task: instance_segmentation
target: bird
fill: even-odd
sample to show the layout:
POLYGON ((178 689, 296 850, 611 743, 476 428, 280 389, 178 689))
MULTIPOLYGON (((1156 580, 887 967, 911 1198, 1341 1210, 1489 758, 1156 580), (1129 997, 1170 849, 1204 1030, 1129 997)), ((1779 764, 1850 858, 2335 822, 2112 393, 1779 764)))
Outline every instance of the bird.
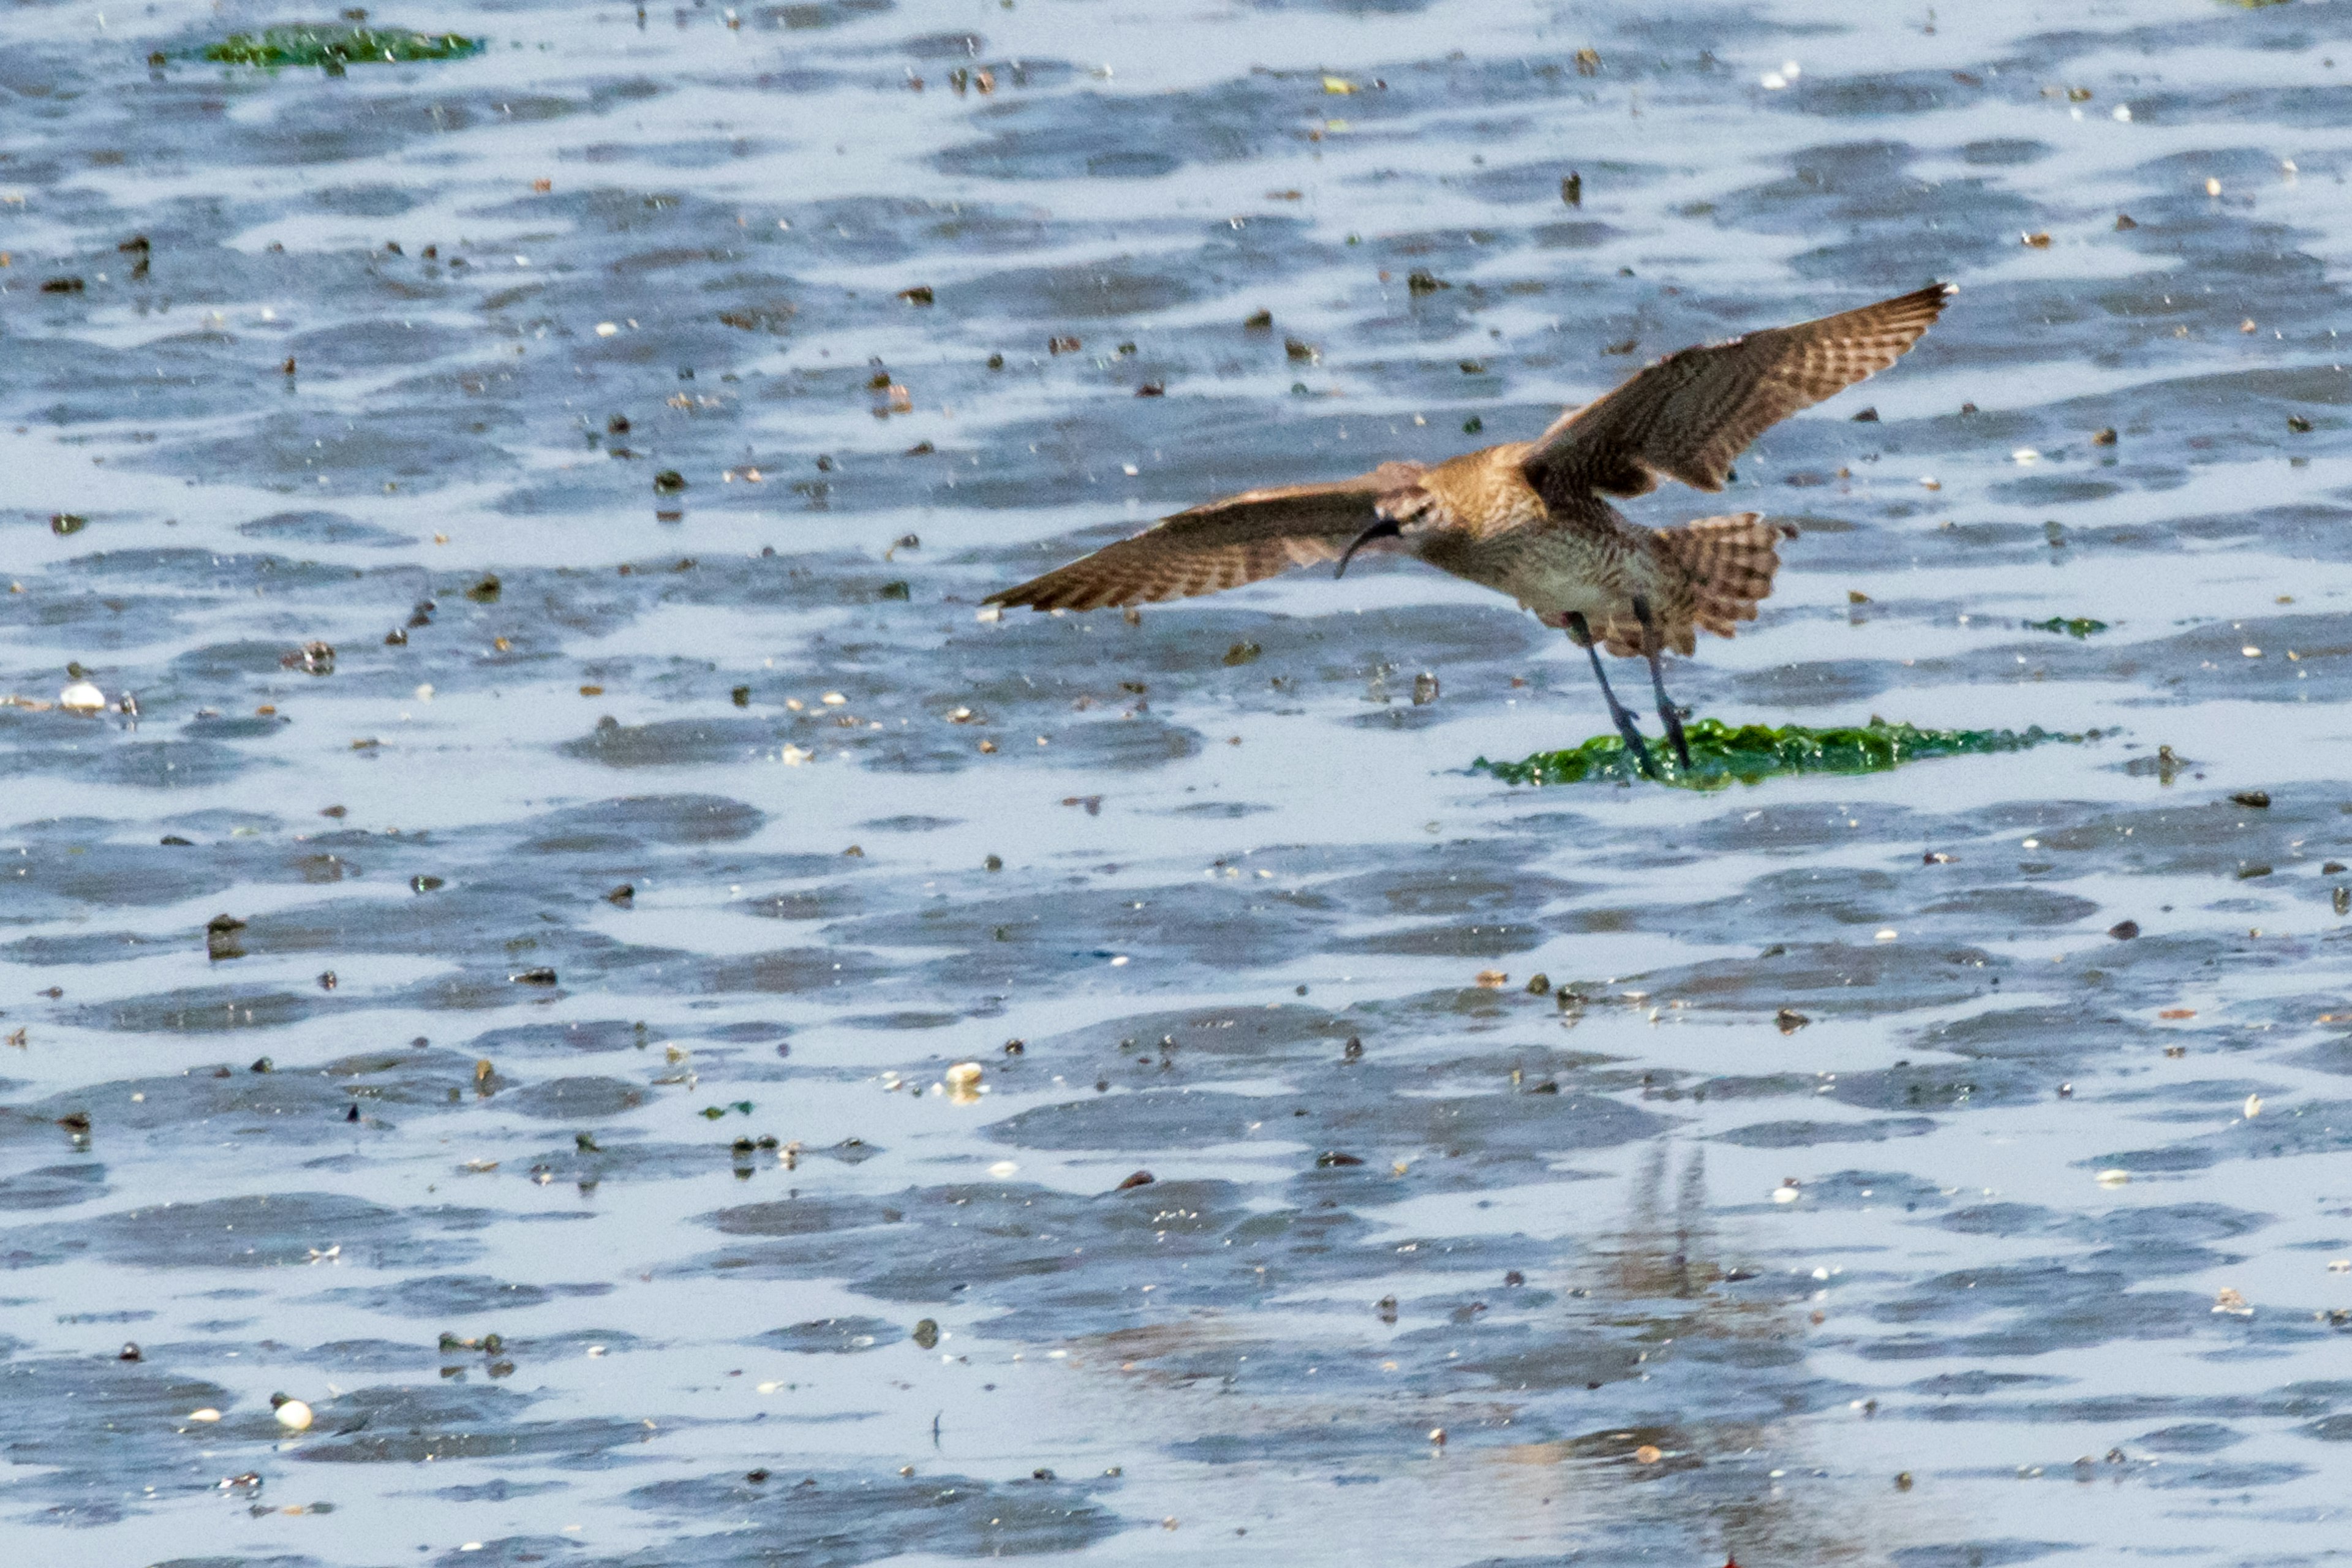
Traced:
POLYGON ((1656 530, 1629 521, 1608 499, 1643 496, 1667 478, 1705 492, 1721 491, 1738 458, 1767 427, 1891 366, 1934 324, 1957 288, 1940 282, 1853 310, 1683 350, 1653 362, 1597 399, 1568 409, 1533 441, 1497 444, 1433 464, 1391 460, 1349 479, 1253 489, 1171 515, 1145 531, 989 597, 984 604, 1073 612, 1200 595, 1254 583, 1292 568, 1334 562, 1336 578, 1364 548, 1399 552, 1509 596, 1588 654, 1613 723, 1644 776, 1658 776, 1638 722, 1612 690, 1601 654, 1645 659, 1664 731, 1683 768, 1691 766, 1683 717, 1664 689, 1662 653, 1694 654, 1698 628, 1728 638, 1771 591, 1781 543, 1797 531, 1753 511, 1706 517, 1656 530))

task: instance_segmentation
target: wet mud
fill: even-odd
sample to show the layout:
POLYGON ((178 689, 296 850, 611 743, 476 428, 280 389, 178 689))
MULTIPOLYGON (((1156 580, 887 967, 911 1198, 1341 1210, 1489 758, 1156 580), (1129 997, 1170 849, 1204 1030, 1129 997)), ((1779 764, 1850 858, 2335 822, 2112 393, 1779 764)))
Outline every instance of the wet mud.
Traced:
POLYGON ((487 6, 345 20, 173 2, 133 16, 22 5, 0 32, 0 1540, 41 1564, 819 1564, 990 1559, 1415 1563, 2318 1562, 2338 1554, 2352 1421, 2352 795, 2342 762, 2352 689, 2345 5, 2138 5, 2092 14, 1304 5, 1116 15, 1076 4, 487 6), (1913 289, 1940 277, 1962 292, 1895 371, 1765 435, 1719 499, 1669 489, 1627 505, 1644 522, 1753 509, 1798 526, 1759 621, 1667 667, 1712 770, 1664 788, 1623 765, 1578 652, 1493 595, 1390 559, 1125 616, 983 611, 986 595, 1213 495, 1526 437, 1657 353, 1913 289), (245 63, 299 22, 319 63, 245 63))

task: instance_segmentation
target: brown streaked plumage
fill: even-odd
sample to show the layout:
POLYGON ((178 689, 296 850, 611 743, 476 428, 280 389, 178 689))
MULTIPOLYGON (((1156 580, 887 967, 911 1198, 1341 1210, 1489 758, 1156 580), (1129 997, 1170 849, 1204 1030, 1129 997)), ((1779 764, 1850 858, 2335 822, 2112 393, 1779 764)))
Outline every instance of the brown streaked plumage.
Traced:
POLYGON ((1632 718, 1610 691, 1598 650, 1648 659, 1663 721, 1686 765, 1679 710, 1665 698, 1658 661, 1664 648, 1692 654, 1698 628, 1727 638, 1771 590, 1780 541, 1794 531, 1748 511, 1655 531, 1629 521, 1604 498, 1642 496, 1667 477, 1708 492, 1721 489, 1738 454, 1769 426, 1892 365, 1934 322, 1954 289, 1942 283, 1849 311, 1682 351, 1649 364, 1604 396, 1565 414, 1533 442, 1497 445, 1433 466, 1393 461, 1349 480, 1254 490, 1172 515, 1147 531, 991 597, 989 604, 1079 610, 1189 596, 1241 585, 1298 565, 1337 561, 1341 572, 1357 548, 1388 543, 1440 568, 1508 595, 1589 650, 1617 725, 1646 770, 1648 754, 1632 718))

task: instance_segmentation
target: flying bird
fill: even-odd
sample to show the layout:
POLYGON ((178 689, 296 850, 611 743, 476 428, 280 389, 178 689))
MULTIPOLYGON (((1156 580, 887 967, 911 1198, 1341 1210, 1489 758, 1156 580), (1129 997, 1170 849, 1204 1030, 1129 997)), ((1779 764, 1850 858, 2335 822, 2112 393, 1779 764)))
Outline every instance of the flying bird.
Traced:
POLYGON ((1606 498, 1645 495, 1665 477, 1708 493, 1721 490, 1738 455, 1769 426, 1890 366, 1928 330, 1956 289, 1937 284, 1858 309, 1682 351, 1653 363, 1597 400, 1566 412, 1535 441, 1498 444, 1433 465, 1394 460, 1344 481, 1255 489, 1180 512, 1141 533, 988 598, 987 604, 1078 611, 1203 595, 1255 582, 1296 566, 1336 562, 1336 577, 1365 546, 1398 551, 1510 596, 1588 653, 1612 720, 1645 775, 1655 773, 1638 723, 1612 689, 1600 653, 1646 659, 1663 727, 1684 767, 1691 763, 1680 710, 1666 697, 1660 658, 1665 649, 1692 655, 1697 628, 1728 638, 1771 591, 1780 542, 1796 531, 1751 512, 1707 517, 1655 531, 1627 520, 1606 498))

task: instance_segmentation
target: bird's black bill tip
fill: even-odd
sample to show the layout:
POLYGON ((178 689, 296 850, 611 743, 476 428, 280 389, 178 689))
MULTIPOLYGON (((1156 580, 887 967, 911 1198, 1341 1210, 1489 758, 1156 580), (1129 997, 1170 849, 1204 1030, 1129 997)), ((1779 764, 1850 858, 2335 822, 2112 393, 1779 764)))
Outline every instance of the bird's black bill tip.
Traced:
POLYGON ((1335 580, 1344 576, 1345 572, 1352 558, 1363 545, 1377 539, 1401 536, 1401 527, 1393 519, 1382 518, 1360 532, 1346 548, 1335 569, 1335 580))

